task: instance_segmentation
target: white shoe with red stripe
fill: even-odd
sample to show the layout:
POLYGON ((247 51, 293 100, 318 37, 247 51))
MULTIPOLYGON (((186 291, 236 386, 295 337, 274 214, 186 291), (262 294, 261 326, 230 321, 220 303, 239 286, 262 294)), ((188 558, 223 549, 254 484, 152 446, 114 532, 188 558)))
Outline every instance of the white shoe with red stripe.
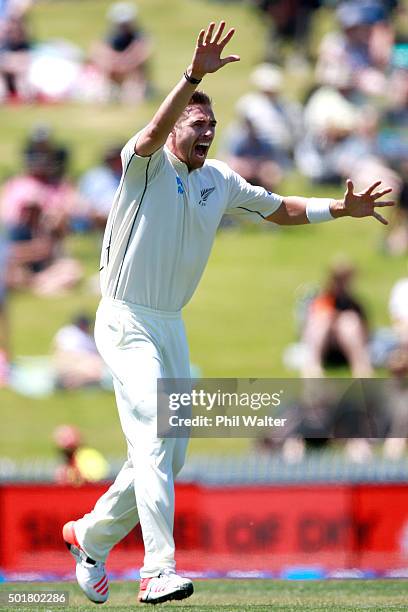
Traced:
POLYGON ((104 563, 96 561, 87 556, 80 546, 76 538, 74 528, 74 521, 70 521, 63 526, 63 538, 69 550, 73 556, 76 562, 76 575, 78 584, 88 598, 94 603, 102 603, 106 602, 109 596, 109 584, 104 563))
POLYGON ((152 604, 161 603, 172 600, 182 600, 192 595, 194 591, 193 584, 190 579, 179 576, 173 571, 169 569, 164 569, 157 577, 147 578, 141 578, 140 589, 138 597, 139 602, 152 604))

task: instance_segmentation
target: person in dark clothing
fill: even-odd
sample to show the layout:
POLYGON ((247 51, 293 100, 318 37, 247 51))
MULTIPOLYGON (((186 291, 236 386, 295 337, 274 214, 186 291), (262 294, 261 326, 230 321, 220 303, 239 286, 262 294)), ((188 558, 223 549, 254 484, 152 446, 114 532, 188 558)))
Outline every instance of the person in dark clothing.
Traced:
POLYGON ((353 377, 369 377, 373 374, 367 346, 368 336, 367 316, 364 307, 354 295, 351 289, 351 282, 355 273, 354 268, 345 262, 335 264, 330 271, 329 276, 325 289, 315 297, 309 305, 304 333, 304 342, 306 346, 308 356, 303 368, 303 376, 323 376, 323 364, 328 361, 343 362, 349 363, 353 377))
POLYGON ((28 94, 28 87, 26 82, 26 78, 29 64, 29 54, 32 47, 32 41, 28 31, 24 17, 12 17, 5 22, 4 29, 0 38, 0 74, 4 82, 5 92, 6 98, 11 101, 25 98, 28 94))
POLYGON ((117 2, 111 6, 108 12, 108 18, 112 27, 105 40, 95 44, 91 54, 92 61, 97 68, 110 83, 112 97, 118 97, 123 102, 137 102, 145 97, 149 85, 147 71, 149 59, 151 55, 151 45, 147 37, 141 29, 136 19, 137 15, 137 9, 133 4, 126 2, 117 2))

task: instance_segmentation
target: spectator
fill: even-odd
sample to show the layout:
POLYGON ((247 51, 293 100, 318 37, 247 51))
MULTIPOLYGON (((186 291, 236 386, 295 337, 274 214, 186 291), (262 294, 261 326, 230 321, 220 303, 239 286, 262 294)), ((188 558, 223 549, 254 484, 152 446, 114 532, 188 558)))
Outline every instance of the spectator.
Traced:
POLYGON ((303 340, 307 350, 307 357, 303 366, 303 376, 308 377, 319 377, 324 376, 324 364, 331 361, 349 363, 353 377, 369 377, 373 374, 368 351, 368 333, 367 318, 365 310, 353 293, 350 285, 355 273, 354 269, 346 263, 338 263, 330 270, 328 280, 324 289, 311 301, 306 318, 303 340))
POLYGON ((267 33, 267 37, 266 59, 272 62, 282 58, 282 47, 284 42, 289 42, 299 49, 302 49, 303 52, 308 49, 308 44, 311 20, 313 13, 321 4, 321 0, 252 0, 253 3, 264 13, 268 28, 267 33))
POLYGON ((91 225, 104 229, 109 212, 117 189, 119 185, 122 172, 121 151, 122 146, 114 146, 108 148, 105 152, 102 164, 90 169, 80 178, 78 188, 83 201, 82 215, 89 221, 91 225))
POLYGON ((3 82, 2 92, 0 96, 9 101, 20 101, 30 98, 30 88, 28 84, 28 71, 30 63, 30 51, 32 48, 32 40, 28 32, 26 21, 24 17, 19 17, 15 16, 9 18, 4 22, 2 32, 0 32, 0 72, 3 82))
POLYGON ((404 277, 396 282, 391 291, 389 303, 389 310, 394 332, 399 343, 408 347, 408 277, 404 277))
POLYGON ((108 475, 109 467, 104 457, 95 449, 84 447, 80 431, 75 427, 71 425, 61 425, 54 430, 53 437, 58 452, 62 455, 63 463, 57 469, 55 475, 56 482, 60 484, 65 484, 80 485, 86 482, 94 482, 106 479, 108 475))
POLYGON ((110 23, 111 29, 105 41, 95 43, 91 52, 91 60, 100 72, 111 85, 111 98, 115 100, 116 96, 123 102, 137 102, 141 100, 147 95, 149 86, 148 75, 148 61, 151 56, 151 43, 141 29, 137 20, 138 11, 135 5, 127 2, 118 2, 110 6, 107 15, 110 23))
POLYGON ((74 318, 71 324, 63 327, 58 331, 53 341, 54 349, 54 354, 53 358, 56 369, 58 385, 63 388, 73 389, 91 385, 100 385, 106 377, 106 368, 103 361, 98 353, 91 329, 91 319, 86 315, 81 313, 74 318))
POLYGON ((394 69, 390 78, 390 86, 388 90, 388 100, 387 109, 383 116, 379 134, 379 140, 382 153, 389 163, 398 173, 402 182, 398 205, 394 212, 386 242, 387 250, 392 254, 400 255, 408 252, 408 43, 402 43, 394 46, 393 59, 394 69))
POLYGON ((324 84, 330 82, 334 70, 344 71, 353 75, 354 87, 368 96, 379 95, 386 90, 386 83, 385 70, 389 62, 393 40, 393 32, 387 20, 387 15, 383 5, 378 0, 347 0, 339 4, 336 14, 341 28, 341 32, 331 32, 326 35, 321 44, 316 70, 317 80, 324 84))
POLYGON ((296 147, 295 158, 299 170, 312 181, 319 183, 339 183, 350 177, 356 185, 363 185, 370 177, 374 180, 381 180, 390 186, 397 195, 401 189, 401 179, 388 165, 382 154, 378 133, 379 115, 372 106, 358 107, 347 98, 343 91, 330 87, 320 87, 310 98, 305 108, 304 114, 305 134, 296 147))
POLYGON ((65 177, 65 173, 68 154, 65 148, 52 142, 48 127, 42 126, 37 126, 32 133, 25 148, 24 155, 26 167, 23 173, 7 180, 3 187, 0 202, 0 218, 6 226, 12 226, 20 223, 23 208, 34 201, 49 218, 53 218, 53 227, 66 225, 78 206, 78 194, 72 183, 65 177))
POLYGON ((408 125, 408 43, 396 45, 393 52, 393 64, 394 68, 390 74, 389 85, 386 94, 386 107, 384 115, 382 119, 382 126, 383 130, 381 143, 384 156, 392 163, 398 164, 400 160, 408 160, 408 138, 406 132, 408 125))
POLYGON ((65 146, 55 142, 53 136, 53 132, 49 125, 45 124, 36 124, 29 135, 23 151, 25 165, 28 167, 32 166, 39 159, 45 159, 47 170, 47 180, 52 184, 57 184, 64 179, 66 174, 69 160, 69 151, 65 146))
POLYGON ((280 153, 275 151, 274 147, 266 140, 257 133, 250 119, 245 117, 240 124, 236 124, 232 126, 231 133, 227 141, 227 155, 226 161, 233 170, 239 174, 251 184, 261 186, 270 191, 274 191, 281 179, 282 179, 284 168, 289 166, 289 159, 280 153))
POLYGON ((19 221, 8 229, 11 242, 11 264, 12 268, 11 285, 17 289, 30 289, 39 295, 55 295, 60 294, 76 285, 82 277, 82 270, 79 262, 63 255, 63 235, 60 227, 53 225, 53 221, 43 211, 41 206, 35 201, 27 202, 22 208, 19 221))
POLYGON ((306 131, 304 137, 298 141, 295 151, 295 161, 301 173, 316 183, 341 183, 354 159, 364 151, 364 145, 353 135, 358 122, 358 112, 354 105, 352 104, 336 90, 327 87, 318 89, 310 98, 304 112, 304 120, 306 131))
POLYGON ((300 134, 301 128, 301 109, 297 103, 286 100, 281 94, 283 83, 283 74, 279 67, 261 63, 252 73, 251 80, 257 91, 246 94, 237 103, 238 114, 250 122, 256 135, 260 139, 265 139, 274 150, 275 154, 283 158, 291 157, 295 143, 300 134))
POLYGON ((383 433, 381 411, 367 401, 362 389, 362 385, 351 385, 347 379, 305 379, 303 385, 290 388, 294 395, 286 397, 285 406, 281 414, 287 421, 279 437, 272 434, 256 441, 256 449, 263 451, 272 451, 281 449, 283 459, 288 463, 296 463, 303 460, 306 452, 327 448, 335 441, 342 444, 346 456, 353 462, 361 462, 372 458, 372 449, 368 438, 383 433))

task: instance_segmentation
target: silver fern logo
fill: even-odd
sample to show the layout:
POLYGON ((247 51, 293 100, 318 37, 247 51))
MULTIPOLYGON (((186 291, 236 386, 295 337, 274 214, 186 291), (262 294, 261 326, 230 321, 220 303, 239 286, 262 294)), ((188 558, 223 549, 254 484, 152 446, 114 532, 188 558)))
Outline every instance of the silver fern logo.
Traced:
POLYGON ((197 203, 201 206, 206 206, 208 198, 215 189, 215 187, 209 187, 211 188, 206 188, 202 189, 200 193, 201 197, 199 203, 197 203))

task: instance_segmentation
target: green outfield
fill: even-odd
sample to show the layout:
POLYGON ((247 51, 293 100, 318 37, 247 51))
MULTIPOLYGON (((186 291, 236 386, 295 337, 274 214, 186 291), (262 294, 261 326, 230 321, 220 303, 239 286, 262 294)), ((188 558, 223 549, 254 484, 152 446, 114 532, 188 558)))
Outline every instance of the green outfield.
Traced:
MULTIPOLYGON (((376 612, 395 611, 404 612, 407 608, 408 586, 406 581, 398 580, 359 581, 347 580, 302 582, 298 581, 289 582, 269 580, 195 580, 195 594, 184 602, 175 602, 159 605, 155 610, 186 612, 211 612, 217 610, 228 612, 248 611, 261 612, 293 612, 297 611, 310 612, 324 611, 347 612, 362 610, 371 610, 376 612)), ((69 592, 69 605, 63 607, 64 612, 82 612, 89 611, 91 605, 79 591, 79 587, 71 583, 56 583, 46 585, 37 583, 14 584, 0 585, 0 592, 3 598, 0 611, 9 611, 28 610, 28 607, 5 606, 3 602, 9 592, 26 590, 39 591, 44 589, 69 592)), ((126 582, 112 584, 109 602, 102 607, 104 611, 126 612, 132 609, 147 609, 136 604, 137 584, 126 582)), ((60 606, 54 606, 52 610, 60 610, 60 606)))
MULTIPOLYGON (((191 349, 191 359, 205 376, 280 377, 296 375, 283 367, 282 356, 285 347, 296 339, 294 305, 303 286, 322 282, 329 262, 339 254, 346 255, 358 267, 357 291, 366 303, 373 328, 388 325, 387 303, 390 290, 396 280, 407 273, 406 259, 385 257, 381 249, 385 229, 372 219, 361 221, 341 221, 310 228, 273 229, 259 227, 228 230, 219 232, 207 270, 196 294, 184 312, 191 349)), ((162 97, 179 77, 190 58, 196 32, 209 21, 223 17, 238 30, 230 51, 240 53, 242 60, 229 68, 228 73, 216 74, 205 80, 205 88, 214 99, 220 135, 227 124, 233 120, 235 102, 248 88, 248 78, 252 66, 261 59, 264 40, 264 25, 246 3, 196 0, 138 0, 142 22, 153 38, 155 50, 152 72, 158 90, 156 98, 136 108, 79 104, 1 107, 0 181, 21 168, 20 154, 27 131, 35 123, 46 120, 55 128, 56 139, 72 147, 71 175, 75 178, 90 165, 97 162, 105 144, 117 141, 122 142, 146 122, 162 97)), ((58 393, 51 397, 35 400, 0 389, 0 401, 3 419, 0 437, 0 455, 18 459, 53 456, 52 431, 60 422, 71 422, 80 426, 87 441, 108 455, 119 455, 125 452, 112 394, 98 392, 58 393)), ((91 235, 69 238, 68 251, 81 259, 87 276, 80 287, 68 295, 57 298, 40 299, 25 293, 13 295, 10 301, 10 319, 12 351, 15 356, 49 354, 53 335, 79 310, 95 311, 98 299, 89 289, 89 280, 97 273, 100 244, 100 236, 91 235)), ((63 37, 75 41, 85 52, 92 40, 103 36, 107 0, 39 1, 33 9, 33 31, 38 40, 63 37)), ((314 188, 293 172, 278 189, 282 194, 327 195, 340 196, 340 190, 314 188)), ((245 440, 194 440, 191 452, 238 452, 249 445, 245 440)), ((316 26, 314 37, 329 27, 330 19, 325 12, 316 26)), ((302 85, 301 79, 289 78, 287 84, 289 92, 302 85)))

